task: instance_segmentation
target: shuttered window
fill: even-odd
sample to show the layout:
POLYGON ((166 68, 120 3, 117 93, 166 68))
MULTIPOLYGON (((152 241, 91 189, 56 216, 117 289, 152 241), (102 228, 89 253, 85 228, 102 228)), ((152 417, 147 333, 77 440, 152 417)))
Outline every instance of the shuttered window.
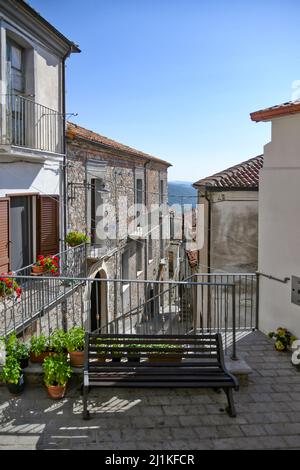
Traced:
POLYGON ((0 198, 0 274, 9 271, 9 199, 4 198, 0 198))
POLYGON ((37 255, 53 255, 59 252, 59 196, 43 196, 38 196, 37 205, 37 255))

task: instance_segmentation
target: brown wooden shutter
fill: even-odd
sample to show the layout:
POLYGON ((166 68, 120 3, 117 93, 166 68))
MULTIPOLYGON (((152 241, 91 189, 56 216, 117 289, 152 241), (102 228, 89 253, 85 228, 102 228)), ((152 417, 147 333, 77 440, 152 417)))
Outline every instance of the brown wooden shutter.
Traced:
POLYGON ((9 199, 5 198, 0 198, 0 274, 9 271, 9 199))
POLYGON ((53 255, 59 252, 59 196, 46 196, 42 195, 38 197, 37 204, 37 255, 53 255))

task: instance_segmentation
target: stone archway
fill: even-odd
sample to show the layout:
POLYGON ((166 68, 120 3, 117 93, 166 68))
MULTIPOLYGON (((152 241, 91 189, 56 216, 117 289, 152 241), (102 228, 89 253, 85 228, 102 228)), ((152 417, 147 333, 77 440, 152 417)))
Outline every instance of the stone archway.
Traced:
MULTIPOLYGON (((107 282, 101 282, 101 279, 107 279, 106 272, 102 269, 98 271, 94 278, 95 279, 92 283, 90 298, 90 330, 94 331, 107 325, 108 320, 107 303, 107 282)), ((105 333, 104 329, 102 332, 105 333)))

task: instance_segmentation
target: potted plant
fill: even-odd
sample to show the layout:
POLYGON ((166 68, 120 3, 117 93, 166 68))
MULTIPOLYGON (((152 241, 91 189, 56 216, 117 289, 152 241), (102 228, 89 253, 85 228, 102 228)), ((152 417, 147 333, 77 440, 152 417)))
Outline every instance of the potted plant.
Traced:
POLYGON ((123 347, 123 344, 115 343, 111 345, 111 354, 112 362, 120 362, 123 355, 123 352, 120 350, 119 349, 123 347))
POLYGON ((48 348, 51 353, 67 353, 67 348, 66 339, 67 335, 64 330, 60 329, 55 329, 52 333, 49 338, 49 344, 48 348))
POLYGON ((9 356, 14 356, 19 362, 22 370, 28 366, 29 356, 29 346, 25 343, 21 341, 17 338, 16 333, 14 332, 7 338, 5 342, 6 354, 9 356))
POLYGON ((4 277, 8 275, 12 275, 11 271, 10 273, 6 274, 1 274, 0 281, 0 298, 4 299, 7 298, 15 298, 19 299, 21 297, 22 289, 18 284, 14 278, 8 277, 4 277))
POLYGON ((85 330, 81 327, 72 327, 66 334, 66 346, 70 356, 70 364, 74 367, 83 367, 84 361, 85 334, 85 330))
POLYGON ((96 350, 97 354, 97 362, 101 362, 102 363, 106 362, 106 358, 108 357, 108 348, 106 343, 104 342, 105 340, 101 338, 97 338, 96 350))
POLYGON ((65 395, 67 383, 72 374, 72 370, 69 364, 68 364, 66 355, 62 354, 56 354, 58 355, 49 356, 45 359, 43 364, 44 376, 44 382, 47 388, 49 396, 54 399, 59 399, 64 397, 65 395))
POLYGON ((148 362, 156 363, 159 362, 173 362, 177 363, 182 361, 182 355, 177 353, 182 353, 181 345, 172 344, 168 343, 163 343, 161 344, 150 344, 146 346, 153 350, 148 352, 148 362), (170 350, 171 353, 174 352, 174 355, 167 353, 165 350, 166 349, 170 350))
POLYGON ((285 328, 281 327, 279 327, 275 332, 273 331, 268 333, 268 337, 273 339, 275 341, 274 346, 277 351, 283 352, 289 350, 292 344, 297 338, 290 332, 285 328))
POLYGON ((23 392, 24 388, 24 376, 19 362, 17 358, 13 355, 7 355, 6 358, 5 365, 3 366, 2 375, 4 381, 7 385, 9 391, 13 394, 19 394, 23 392))
POLYGON ((49 346, 49 339, 43 334, 42 334, 38 336, 32 336, 30 342, 30 361, 34 363, 42 363, 46 357, 50 355, 49 346))
POLYGON ((72 247, 74 247, 80 245, 84 243, 89 243, 90 241, 90 239, 85 233, 77 231, 71 231, 67 234, 65 242, 72 247))
POLYGON ((57 274, 59 266, 59 260, 57 256, 47 256, 39 255, 36 262, 32 267, 32 272, 36 274, 46 273, 50 273, 54 275, 57 274))
POLYGON ((127 354, 127 361, 130 362, 135 363, 139 363, 140 361, 140 354, 134 350, 137 348, 142 348, 146 345, 141 344, 134 343, 126 345, 127 349, 128 347, 127 354))

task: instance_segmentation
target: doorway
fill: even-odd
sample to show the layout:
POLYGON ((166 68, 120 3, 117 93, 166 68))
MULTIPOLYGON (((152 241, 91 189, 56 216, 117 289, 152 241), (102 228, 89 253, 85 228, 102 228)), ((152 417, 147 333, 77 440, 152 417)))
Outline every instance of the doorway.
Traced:
POLYGON ((31 264, 33 260, 33 241, 32 218, 32 198, 29 196, 14 196, 10 198, 11 232, 11 270, 16 271, 31 264))
POLYGON ((90 323, 91 331, 102 329, 102 333, 106 333, 106 330, 102 328, 104 328, 108 321, 107 310, 107 282, 101 282, 101 279, 107 279, 105 271, 101 270, 96 274, 94 282, 92 283, 91 296, 91 300, 90 323))

